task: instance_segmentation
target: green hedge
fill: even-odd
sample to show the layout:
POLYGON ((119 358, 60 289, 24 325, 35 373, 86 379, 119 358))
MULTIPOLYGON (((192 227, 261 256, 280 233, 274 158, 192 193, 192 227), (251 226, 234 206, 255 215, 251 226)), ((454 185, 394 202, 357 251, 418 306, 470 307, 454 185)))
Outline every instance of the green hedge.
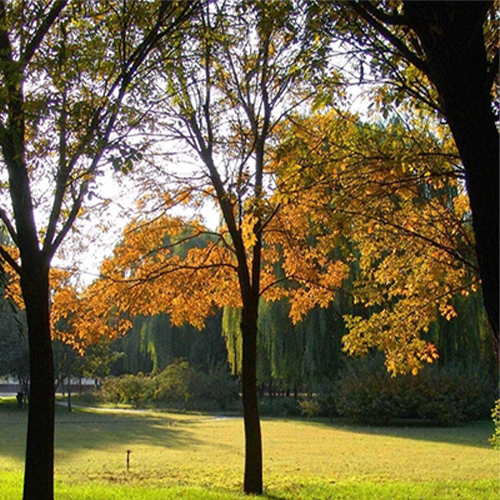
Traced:
POLYGON ((392 378, 387 372, 378 359, 366 359, 353 363, 343 374, 339 383, 336 398, 336 408, 339 415, 366 423, 388 423, 397 419, 413 419, 430 421, 442 425, 451 426, 482 418, 488 418, 495 395, 493 384, 487 377, 479 373, 466 372, 457 368, 440 368, 436 366, 425 367, 418 375, 400 375, 392 378))
POLYGON ((155 403, 172 407, 187 409, 205 409, 208 402, 212 411, 225 410, 232 403, 238 399, 238 386, 227 370, 220 367, 215 367, 208 373, 195 371, 185 360, 177 360, 160 373, 154 376, 148 376, 141 373, 137 375, 123 375, 119 377, 108 377, 104 380, 101 391, 101 397, 105 402, 109 402, 114 404, 123 403, 139 407, 146 403, 155 403))
POLYGON ((123 375, 119 377, 107 377, 104 381, 101 388, 103 400, 116 404, 121 403, 130 404, 135 407, 141 407, 147 401, 152 399, 156 386, 156 381, 150 377, 140 373, 137 375, 123 375))

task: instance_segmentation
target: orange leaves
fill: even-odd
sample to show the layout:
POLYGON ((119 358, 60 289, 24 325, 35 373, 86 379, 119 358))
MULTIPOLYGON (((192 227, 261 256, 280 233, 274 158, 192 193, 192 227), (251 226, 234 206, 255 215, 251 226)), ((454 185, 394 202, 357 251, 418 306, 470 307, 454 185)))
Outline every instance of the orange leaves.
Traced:
POLYGON ((118 314, 141 315, 153 315, 162 312, 168 313, 174 324, 189 323, 198 328, 203 327, 205 318, 214 313, 216 308, 229 304, 239 306, 233 254, 223 241, 206 234, 198 224, 188 225, 181 219, 163 216, 151 221, 133 222, 125 231, 123 244, 115 249, 114 256, 103 264, 102 271, 103 294, 111 300, 118 314))
POLYGON ((67 272, 56 270, 51 275, 52 297, 51 318, 53 337, 63 341, 82 354, 88 346, 104 338, 113 338, 123 334, 130 328, 131 324, 127 318, 113 314, 116 309, 115 296, 98 280, 84 290, 78 290, 67 281, 67 272), (55 279, 52 277, 55 273, 55 279))
POLYGON ((298 322, 311 310, 316 307, 327 307, 334 298, 344 279, 348 274, 348 267, 334 254, 339 240, 333 235, 319 235, 317 225, 322 226, 325 222, 324 214, 315 211, 318 201, 314 193, 307 192, 299 201, 295 196, 288 199, 283 196, 281 208, 267 228, 263 258, 279 265, 279 271, 273 270, 286 284, 279 288, 280 294, 274 289, 271 295, 267 290, 264 296, 267 300, 277 300, 282 297, 288 297, 290 304, 290 316, 294 323, 298 322))
POLYGON ((420 359, 427 362, 427 363, 431 363, 438 359, 439 355, 435 346, 431 343, 429 343, 420 355, 420 359))
MULTIPOLYGON (((104 261, 101 270, 102 278, 89 287, 85 293, 95 304, 95 315, 108 319, 108 324, 89 319, 87 327, 100 336, 106 328, 123 329, 119 317, 167 313, 174 324, 188 323, 199 328, 203 327, 205 318, 217 310, 228 306, 236 309, 242 307, 242 294, 240 288, 241 263, 237 259, 232 240, 223 231, 219 234, 208 233, 197 223, 189 224, 181 219, 163 215, 151 220, 134 221, 125 230, 122 243, 116 247, 112 257, 104 261)), ((347 273, 346 265, 329 259, 330 242, 308 240, 311 230, 307 208, 282 201, 282 209, 275 212, 262 233, 263 245, 260 273, 260 292, 266 300, 277 300, 288 296, 292 302, 291 314, 296 322, 315 306, 327 307, 347 273)), ((251 270, 254 247, 260 234, 256 230, 259 218, 271 213, 268 206, 249 205, 238 230, 246 251, 247 266, 251 270)))

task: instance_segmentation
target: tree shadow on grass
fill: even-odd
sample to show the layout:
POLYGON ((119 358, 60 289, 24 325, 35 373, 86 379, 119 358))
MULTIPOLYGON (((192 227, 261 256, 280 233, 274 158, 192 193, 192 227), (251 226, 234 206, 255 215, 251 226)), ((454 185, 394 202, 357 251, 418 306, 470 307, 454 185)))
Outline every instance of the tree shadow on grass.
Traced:
MULTIPOLYGON (((201 443, 188 428, 193 424, 193 420, 168 415, 154 414, 139 411, 121 412, 117 411, 99 412, 76 409, 71 413, 62 408, 56 408, 56 432, 55 443, 56 449, 70 455, 86 450, 105 450, 117 445, 139 444, 150 445, 172 449, 177 448, 187 449, 201 443)), ((24 460, 26 431, 27 427, 27 411, 15 408, 10 405, 1 405, 0 410, 0 456, 7 456, 19 461, 24 460)))
POLYGON ((446 427, 433 425, 429 422, 419 421, 411 421, 398 423, 398 425, 366 425, 355 423, 341 419, 334 419, 332 421, 326 419, 312 419, 310 420, 300 419, 302 423, 323 428, 330 428, 338 431, 351 433, 409 439, 459 445, 480 448, 491 448, 491 444, 487 441, 493 431, 493 424, 489 421, 477 421, 454 427, 446 427))

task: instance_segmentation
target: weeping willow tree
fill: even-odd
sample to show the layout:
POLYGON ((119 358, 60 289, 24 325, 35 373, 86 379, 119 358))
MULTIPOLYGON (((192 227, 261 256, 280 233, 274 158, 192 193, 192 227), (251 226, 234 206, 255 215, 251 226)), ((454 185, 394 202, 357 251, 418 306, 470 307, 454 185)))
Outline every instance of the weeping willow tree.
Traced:
MULTIPOLYGON (((260 385, 266 384, 280 391, 296 391, 300 389, 309 392, 316 390, 323 384, 333 382, 341 365, 341 338, 346 333, 340 312, 348 310, 342 299, 336 300, 330 308, 317 308, 310 312, 302 322, 294 325, 289 317, 290 306, 285 299, 274 302, 262 302, 259 309, 258 354, 257 374, 260 385)), ((241 373, 241 351, 240 310, 227 307, 223 311, 222 329, 228 354, 228 360, 235 375, 241 373)))
MULTIPOLYGON (((347 284, 345 293, 339 294, 328 308, 315 308, 299 324, 293 324, 289 317, 289 305, 285 299, 274 302, 262 302, 259 310, 258 357, 258 380, 261 385, 267 384, 268 388, 285 392, 301 390, 310 393, 333 386, 349 359, 343 352, 342 337, 348 333, 343 316, 354 313, 369 316, 371 311, 358 304, 354 304, 347 284)), ((425 335, 426 339, 436 345, 439 354, 438 365, 444 368, 454 368, 470 373, 485 372, 494 379, 498 378, 498 369, 487 317, 479 294, 471 294, 467 296, 457 294, 453 302, 458 316, 449 320, 439 316, 425 335)), ((222 313, 222 332, 226 346, 228 358, 233 374, 241 374, 241 351, 240 310, 228 307, 222 313)), ((358 273, 355 261, 352 266, 353 276, 358 273)))
POLYGON ((205 327, 201 331, 189 325, 173 326, 167 314, 160 314, 152 316, 141 316, 134 318, 132 328, 126 335, 115 342, 115 349, 120 350, 125 354, 115 364, 114 373, 159 373, 177 359, 186 359, 189 364, 207 372, 213 367, 226 363, 227 355, 221 333, 221 314, 208 318, 205 327))
POLYGON ((447 321, 443 318, 439 318, 436 322, 432 324, 428 334, 429 339, 435 344, 440 355, 438 362, 440 366, 447 367, 455 366, 468 373, 486 373, 494 379, 498 379, 498 362, 496 358, 488 320, 482 301, 481 293, 466 296, 458 295, 454 298, 454 306, 459 316, 447 321))

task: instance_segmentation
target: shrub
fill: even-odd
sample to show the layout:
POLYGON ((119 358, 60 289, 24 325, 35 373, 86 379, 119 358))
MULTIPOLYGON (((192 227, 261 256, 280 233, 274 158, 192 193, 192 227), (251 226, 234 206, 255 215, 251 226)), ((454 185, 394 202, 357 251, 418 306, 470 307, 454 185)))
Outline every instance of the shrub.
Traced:
POLYGON ((125 375, 121 377, 122 397, 122 402, 131 404, 135 407, 141 407, 144 402, 151 400, 156 386, 154 379, 141 373, 137 375, 125 375))
POLYGON ((131 404, 135 407, 140 407, 145 402, 151 400, 156 386, 154 379, 141 373, 134 375, 129 374, 118 377, 107 377, 104 381, 102 387, 102 392, 104 400, 116 404, 120 403, 131 404))
POLYGON ((140 408, 146 401, 154 401, 173 406, 182 406, 185 410, 190 402, 191 409, 208 408, 213 411, 224 410, 232 403, 238 400, 238 384, 231 376, 228 370, 223 367, 216 367, 208 374, 196 371, 190 367, 186 360, 177 360, 155 377, 146 376, 141 373, 137 375, 123 375, 119 377, 107 376, 102 385, 101 396, 104 401, 116 404, 121 403, 128 403, 140 408))
POLYGON ((320 402, 317 398, 307 398, 299 402, 299 406, 303 415, 307 416, 309 418, 314 416, 318 416, 321 413, 322 409, 320 402))
POLYGON ((337 398, 337 408, 340 415, 367 423, 386 423, 395 419, 424 419, 444 425, 454 425, 485 417, 493 399, 492 384, 487 378, 465 372, 457 368, 445 369, 434 366, 424 368, 418 375, 401 375, 391 378, 378 358, 352 361, 340 380, 337 398))
POLYGON ((102 399, 106 402, 117 404, 121 401, 121 395, 120 380, 118 377, 110 376, 104 379, 101 389, 102 399))
POLYGON ((216 403, 216 407, 213 405, 211 406, 217 410, 226 410, 229 404, 235 401, 239 398, 238 387, 236 380, 232 378, 229 371, 225 367, 217 366, 208 373, 193 371, 189 384, 189 390, 192 395, 195 406, 199 408, 201 402, 204 408, 206 408, 206 402, 212 401, 216 403))
POLYGON ((275 397, 273 398, 265 398, 260 404, 260 413, 263 415, 270 415, 284 417, 297 416, 301 416, 301 411, 299 405, 298 400, 292 397, 275 397))
POLYGON ((493 445, 494 449, 500 449, 500 399, 497 399, 495 405, 491 412, 491 416, 493 420, 494 426, 494 430, 493 434, 489 440, 489 442, 493 445))
POLYGON ((193 377, 193 371, 186 360, 176 360, 164 369, 160 374, 156 376, 157 384, 157 388, 154 395, 154 400, 168 403, 182 402, 185 408, 188 401, 192 396, 190 389, 191 381, 193 377))

